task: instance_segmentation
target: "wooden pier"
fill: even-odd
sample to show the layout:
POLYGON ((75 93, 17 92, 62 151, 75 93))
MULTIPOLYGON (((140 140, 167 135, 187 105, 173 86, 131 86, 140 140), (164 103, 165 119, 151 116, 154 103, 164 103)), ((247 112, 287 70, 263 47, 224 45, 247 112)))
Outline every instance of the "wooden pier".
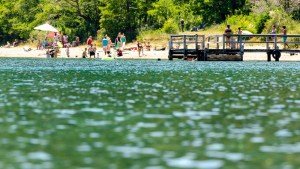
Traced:
MULTIPOLYGON (((288 53, 292 55, 300 53, 300 35, 291 35, 269 34, 248 34, 250 35, 231 34, 229 38, 227 34, 219 35, 211 35, 207 36, 203 35, 199 35, 171 35, 169 43, 169 60, 173 60, 174 58, 183 59, 193 59, 199 61, 207 61, 210 55, 226 55, 235 56, 236 60, 243 61, 243 56, 245 52, 262 52, 266 53, 267 61, 271 61, 272 56, 275 61, 279 61, 282 53, 288 53), (285 43, 290 48, 283 48, 285 43), (283 41, 286 39, 286 42, 283 41)), ((222 59, 225 60, 230 60, 228 59, 222 59)))

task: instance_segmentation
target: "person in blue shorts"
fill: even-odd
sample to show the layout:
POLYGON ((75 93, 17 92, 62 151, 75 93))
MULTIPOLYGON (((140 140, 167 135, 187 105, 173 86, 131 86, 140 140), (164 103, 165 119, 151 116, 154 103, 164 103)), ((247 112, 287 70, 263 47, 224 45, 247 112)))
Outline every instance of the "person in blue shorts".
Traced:
POLYGON ((108 42, 107 35, 105 35, 102 41, 103 50, 105 54, 106 55, 108 51, 107 52, 108 46, 108 42))
POLYGON ((286 41, 287 41, 287 35, 286 37, 287 33, 286 26, 282 26, 282 32, 284 36, 283 35, 284 49, 285 49, 287 45, 288 49, 289 47, 286 41))

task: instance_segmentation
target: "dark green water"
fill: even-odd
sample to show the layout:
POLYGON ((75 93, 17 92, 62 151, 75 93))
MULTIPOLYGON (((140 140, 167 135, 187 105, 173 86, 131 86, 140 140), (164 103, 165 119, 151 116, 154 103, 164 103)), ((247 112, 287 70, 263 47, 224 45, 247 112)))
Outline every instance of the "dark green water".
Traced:
POLYGON ((175 169, 231 169, 235 168, 250 169, 296 169, 300 167, 300 62, 215 62, 155 61, 119 61, 77 60, 17 59, 0 58, 0 124, 1 128, 0 139, 0 168, 7 169, 175 169))

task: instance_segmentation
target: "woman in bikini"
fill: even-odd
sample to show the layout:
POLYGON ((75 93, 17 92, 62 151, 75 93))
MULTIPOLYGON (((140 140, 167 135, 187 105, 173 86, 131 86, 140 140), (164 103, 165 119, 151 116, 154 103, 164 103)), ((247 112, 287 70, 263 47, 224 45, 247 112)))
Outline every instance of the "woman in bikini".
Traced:
POLYGON ((230 36, 232 33, 232 31, 229 24, 228 26, 227 24, 227 28, 225 29, 226 39, 226 47, 229 48, 230 48, 230 42, 231 36, 230 36))

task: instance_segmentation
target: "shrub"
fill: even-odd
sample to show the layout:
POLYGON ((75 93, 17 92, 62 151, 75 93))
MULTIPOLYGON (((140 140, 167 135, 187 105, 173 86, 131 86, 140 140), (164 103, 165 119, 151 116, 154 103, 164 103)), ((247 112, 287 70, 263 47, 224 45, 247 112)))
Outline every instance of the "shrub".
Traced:
POLYGON ((240 28, 241 26, 242 30, 247 30, 251 32, 256 32, 255 25, 255 17, 254 17, 251 15, 232 15, 227 18, 225 22, 224 29, 225 29, 227 24, 230 24, 232 29, 234 33, 236 33, 238 29, 239 26, 240 28))
POLYGON ((257 35, 258 34, 262 33, 265 27, 266 22, 270 19, 270 16, 267 14, 261 14, 257 17, 255 17, 259 19, 257 19, 255 25, 257 35))
POLYGON ((177 34, 179 31, 178 25, 177 24, 173 24, 177 22, 173 20, 175 19, 168 19, 164 24, 162 30, 164 33, 173 34, 177 34))
POLYGON ((270 33, 272 28, 272 25, 275 25, 277 28, 277 33, 281 33, 282 26, 286 25, 288 32, 288 34, 299 34, 299 22, 298 22, 294 20, 285 12, 281 10, 273 10, 275 11, 270 11, 269 16, 270 14, 270 18, 265 24, 265 28, 263 32, 266 33, 270 33))

